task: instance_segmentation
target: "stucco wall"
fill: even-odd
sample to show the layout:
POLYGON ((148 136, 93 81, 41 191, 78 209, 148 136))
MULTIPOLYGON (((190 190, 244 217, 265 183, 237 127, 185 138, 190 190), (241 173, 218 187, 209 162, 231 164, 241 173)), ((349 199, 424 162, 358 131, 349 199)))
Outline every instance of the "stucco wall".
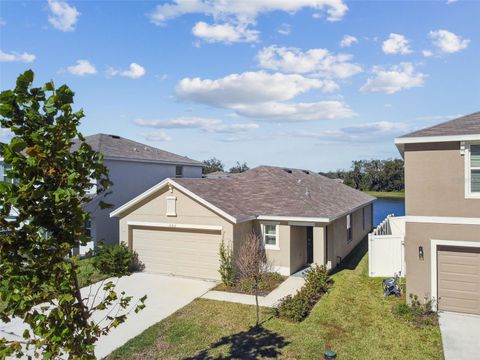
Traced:
MULTIPOLYGON (((175 165, 153 163, 141 162, 134 162, 114 160, 105 160, 104 163, 109 170, 110 178, 114 185, 108 190, 113 192, 104 200, 113 205, 114 209, 119 207, 153 186, 167 178, 175 178, 175 165)), ((117 218, 110 218, 109 214, 113 209, 106 209, 95 208, 90 215, 95 219, 92 225, 92 230, 95 235, 96 241, 102 241, 110 245, 117 244, 119 240, 119 227, 117 218)), ((184 177, 201 177, 201 167, 188 166, 184 166, 184 177)))
POLYGON ((463 217, 477 217, 480 212, 480 199, 465 199, 465 158, 460 154, 460 142, 452 142, 448 143, 418 144, 406 144, 405 149, 405 161, 406 215, 413 216, 440 216, 463 217))
POLYGON ((148 222, 153 222, 175 224, 215 225, 222 226, 222 232, 224 241, 228 243, 233 243, 233 226, 231 223, 205 207, 177 189, 173 188, 171 192, 166 188, 161 191, 144 200, 140 203, 129 213, 120 219, 120 241, 127 243, 129 237, 127 224, 129 221, 148 222), (167 196, 176 196, 176 208, 177 216, 167 216, 166 213, 167 196))
POLYGON ((334 267, 339 263, 339 258, 344 259, 355 247, 369 233, 372 228, 372 218, 371 205, 365 206, 365 227, 364 224, 363 212, 362 207, 353 213, 351 218, 352 224, 352 241, 347 241, 347 216, 342 217, 329 224, 327 227, 327 262, 330 262, 331 266, 334 267))
MULTIPOLYGON (((430 244, 432 239, 437 240, 470 241, 480 242, 480 225, 464 225, 413 223, 406 223, 405 250, 405 258, 408 275, 406 279, 407 290, 406 288, 407 295, 411 293, 418 295, 420 299, 431 297, 431 248, 430 244), (423 246, 424 256, 424 260, 419 260, 419 246, 423 246)), ((434 297, 438 296, 434 293, 434 297)))

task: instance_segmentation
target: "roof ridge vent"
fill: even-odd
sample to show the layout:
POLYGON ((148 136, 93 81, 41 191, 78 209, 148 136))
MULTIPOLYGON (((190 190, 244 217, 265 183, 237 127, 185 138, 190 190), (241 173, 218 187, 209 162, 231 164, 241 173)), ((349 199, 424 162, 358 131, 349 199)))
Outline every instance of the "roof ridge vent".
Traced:
POLYGON ((116 139, 120 139, 120 136, 116 135, 110 135, 111 138, 116 139))
POLYGON ((310 174, 310 171, 306 170, 302 170, 302 172, 308 175, 310 174))
POLYGON ((292 170, 287 168, 283 168, 284 171, 291 174, 292 172, 292 170))

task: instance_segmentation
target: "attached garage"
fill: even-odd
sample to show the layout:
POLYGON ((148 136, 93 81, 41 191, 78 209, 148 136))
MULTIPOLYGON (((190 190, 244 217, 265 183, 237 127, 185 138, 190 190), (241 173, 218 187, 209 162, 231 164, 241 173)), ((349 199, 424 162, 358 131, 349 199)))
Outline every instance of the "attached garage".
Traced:
POLYGON ((480 248, 468 247, 440 246, 437 249, 437 273, 438 289, 438 309, 448 311, 476 314, 480 314, 480 248))
POLYGON ((219 248, 221 240, 221 232, 213 230, 171 228, 141 227, 132 227, 131 232, 131 247, 138 253, 140 261, 145 265, 145 271, 149 272, 169 274, 181 276, 202 278, 207 279, 218 279, 219 275, 218 271, 219 265, 219 248))

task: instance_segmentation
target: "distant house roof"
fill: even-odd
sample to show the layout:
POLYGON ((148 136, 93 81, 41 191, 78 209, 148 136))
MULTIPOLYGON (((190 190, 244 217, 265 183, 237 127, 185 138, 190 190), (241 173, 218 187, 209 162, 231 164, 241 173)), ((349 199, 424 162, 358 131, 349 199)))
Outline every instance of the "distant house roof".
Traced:
POLYGON ((443 123, 419 130, 413 132, 402 136, 399 138, 426 137, 451 136, 464 135, 475 135, 480 134, 480 112, 476 112, 471 114, 450 120, 443 123))
POLYGON ((204 177, 209 178, 222 178, 231 176, 235 175, 235 173, 231 173, 220 171, 216 171, 204 175, 204 177))
POLYGON ((367 204, 373 202, 375 198, 336 181, 310 171, 266 166, 261 166, 233 176, 214 178, 184 178, 164 181, 111 213, 111 216, 118 216, 137 203, 170 183, 180 185, 180 190, 185 189, 210 204, 212 208, 217 209, 231 217, 234 222, 241 222, 247 219, 259 218, 266 220, 270 218, 295 220, 308 218, 312 220, 329 222, 367 204))
MULTIPOLYGON (((147 145, 115 135, 101 134, 90 135, 85 137, 86 142, 92 147, 92 149, 103 154, 105 158, 131 160, 159 162, 179 164, 183 165, 202 166, 201 162, 147 145)), ((78 139, 72 149, 74 149, 79 146, 79 140, 78 139)))

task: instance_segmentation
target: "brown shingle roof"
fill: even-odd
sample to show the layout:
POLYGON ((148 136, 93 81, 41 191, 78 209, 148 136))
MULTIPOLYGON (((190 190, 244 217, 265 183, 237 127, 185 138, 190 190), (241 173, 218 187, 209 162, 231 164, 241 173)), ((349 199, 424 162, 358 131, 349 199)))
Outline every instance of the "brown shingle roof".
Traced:
POLYGON ((261 166, 233 176, 220 178, 187 179, 189 178, 175 179, 178 183, 218 208, 239 220, 251 217, 262 216, 312 217, 334 219, 374 200, 375 198, 338 182, 313 172, 293 169, 285 169, 267 166, 261 166))
POLYGON ((402 138, 418 137, 437 136, 444 136, 467 135, 471 135, 480 134, 480 112, 476 112, 471 114, 454 119, 431 127, 415 131, 410 133, 400 137, 402 138))
MULTIPOLYGON (((162 162, 198 166, 204 165, 198 161, 153 147, 124 138, 119 136, 103 134, 97 134, 85 137, 86 142, 96 151, 101 153, 107 158, 117 158, 133 160, 155 161, 162 162)), ((79 141, 77 141, 73 148, 74 150, 78 145, 79 141)))

